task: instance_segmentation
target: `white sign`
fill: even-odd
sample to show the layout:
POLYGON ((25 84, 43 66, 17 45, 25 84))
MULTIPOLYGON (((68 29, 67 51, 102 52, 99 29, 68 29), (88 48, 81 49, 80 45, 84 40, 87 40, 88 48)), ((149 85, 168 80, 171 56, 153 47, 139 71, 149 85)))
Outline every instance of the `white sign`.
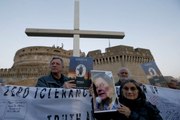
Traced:
POLYGON ((50 88, 44 88, 32 87, 12 86, 3 86, 5 87, 0 87, 0 120, 92 120, 92 117, 91 98, 89 94, 90 93, 85 90, 79 89, 72 89, 50 88))
POLYGON ((142 88, 143 90, 146 94, 146 96, 148 100, 149 101, 153 104, 157 106, 157 107, 160 111, 160 113, 163 118, 163 120, 180 120, 180 90, 167 88, 162 87, 158 87, 149 85, 144 85, 142 88))
MULTIPOLYGON (((0 86, 0 120, 93 120, 92 113, 92 105, 91 100, 92 98, 87 90, 79 89, 72 89, 50 88, 27 87, 18 86, 0 86)), ((143 85, 142 88, 145 93, 147 98, 152 104, 156 105, 159 110, 163 120, 180 120, 180 90, 171 89, 167 88, 159 87, 148 85, 143 85)), ((119 87, 116 87, 118 94, 119 87)))

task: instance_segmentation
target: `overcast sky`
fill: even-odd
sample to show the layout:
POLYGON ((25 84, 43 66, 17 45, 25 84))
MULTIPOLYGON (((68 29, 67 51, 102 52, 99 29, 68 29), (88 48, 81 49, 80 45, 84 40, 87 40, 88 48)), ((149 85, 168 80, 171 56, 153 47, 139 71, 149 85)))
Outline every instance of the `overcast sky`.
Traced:
MULTIPOLYGON (((80 30, 92 30, 115 31, 124 32, 125 36, 124 39, 117 40, 115 39, 80 39, 80 49, 86 53, 93 50, 100 49, 103 53, 109 45, 109 40, 110 40, 111 46, 124 45, 131 46, 135 48, 143 48, 150 49, 154 57, 155 61, 163 75, 170 75, 176 77, 180 76, 180 37, 180 0, 80 0, 80 30)), ((62 42, 64 45, 64 49, 68 50, 73 49, 73 38, 67 38, 47 37, 49 38, 41 37, 30 37, 26 36, 25 31, 26 28, 36 28, 59 29, 74 29, 74 0, 4 0, 0 0, 0 39, 1 43, 0 50, 0 68, 12 68, 14 56, 17 50, 25 47, 34 46, 61 46, 62 42)))

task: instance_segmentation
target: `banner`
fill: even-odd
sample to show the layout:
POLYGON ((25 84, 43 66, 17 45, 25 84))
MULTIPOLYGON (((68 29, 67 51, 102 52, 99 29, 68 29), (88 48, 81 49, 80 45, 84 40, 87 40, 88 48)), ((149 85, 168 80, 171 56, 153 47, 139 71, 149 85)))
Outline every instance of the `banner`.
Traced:
POLYGON ((2 87, 1 85, 0 90, 0 120, 92 120, 92 114, 91 98, 89 94, 90 93, 85 90, 81 89, 77 89, 45 88, 32 87, 12 86, 6 86, 2 87))
POLYGON ((158 87, 150 85, 143 85, 142 90, 143 88, 143 90, 146 94, 146 96, 148 100, 149 101, 153 104, 157 106, 157 107, 160 111, 160 113, 163 118, 163 120, 180 120, 180 90, 176 89, 172 89, 163 87, 158 87))
MULTIPOLYGON (((93 120, 92 113, 92 98, 87 90, 79 89, 73 89, 51 88, 41 88, 35 87, 13 86, 0 86, 0 120, 93 120)), ((145 93, 147 98, 152 104, 156 105, 159 110, 163 120, 180 120, 180 90, 166 88, 149 85, 142 85, 142 88, 145 93)), ((117 93, 119 95, 119 86, 116 87, 117 93)))

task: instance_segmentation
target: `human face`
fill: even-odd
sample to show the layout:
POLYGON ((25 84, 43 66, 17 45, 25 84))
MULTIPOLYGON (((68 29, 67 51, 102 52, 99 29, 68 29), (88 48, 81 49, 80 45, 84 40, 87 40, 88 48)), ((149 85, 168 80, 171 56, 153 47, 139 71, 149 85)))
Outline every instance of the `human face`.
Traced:
POLYGON ((137 87, 133 84, 133 83, 129 82, 127 83, 123 86, 122 91, 123 96, 127 99, 134 100, 138 98, 138 93, 139 95, 137 87))
POLYGON ((96 91, 98 95, 99 98, 100 96, 101 100, 106 100, 104 99, 110 98, 110 97, 112 93, 111 91, 112 91, 110 86, 109 85, 105 80, 101 78, 97 78, 95 81, 95 83, 94 83, 96 87, 96 91))
POLYGON ((128 78, 128 71, 124 69, 122 70, 120 70, 118 74, 119 77, 122 78, 128 78))
POLYGON ((58 59, 53 59, 50 64, 51 72, 54 73, 61 73, 63 68, 62 62, 58 59))

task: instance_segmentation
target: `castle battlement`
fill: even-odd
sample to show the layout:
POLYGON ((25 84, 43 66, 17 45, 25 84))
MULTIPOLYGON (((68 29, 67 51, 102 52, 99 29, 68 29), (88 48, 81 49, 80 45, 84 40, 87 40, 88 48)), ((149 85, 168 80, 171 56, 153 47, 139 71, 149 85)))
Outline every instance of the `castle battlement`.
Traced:
MULTIPOLYGON (((49 62, 53 55, 54 56, 60 56, 64 61, 64 74, 67 74, 69 69, 69 58, 73 55, 73 51, 71 50, 66 50, 61 47, 57 47, 53 46, 54 47, 38 46, 32 46, 30 47, 26 47, 21 49, 17 51, 14 57, 14 63, 12 67, 7 69, 0 69, 0 78, 4 79, 8 84, 15 84, 33 86, 36 82, 39 77, 43 75, 47 75, 49 72, 49 62)), ((127 67, 131 72, 131 76, 135 79, 139 81, 144 83, 148 83, 146 76, 143 71, 139 64, 152 61, 154 61, 154 59, 150 51, 151 50, 140 48, 134 48, 130 46, 126 46, 120 45, 119 46, 115 46, 111 47, 105 49, 105 53, 102 53, 101 50, 97 50, 91 51, 88 52, 87 57, 92 57, 93 59, 93 69, 100 70, 107 70, 112 71, 115 81, 118 79, 117 76, 117 72, 120 67, 127 67)), ((81 51, 81 56, 85 57, 85 53, 81 51)))
POLYGON ((95 58, 94 59, 94 65, 99 64, 113 63, 117 61, 136 62, 143 63, 147 62, 154 61, 154 59, 150 51, 151 50, 141 48, 137 48, 135 49, 132 47, 128 46, 124 46, 120 45, 121 46, 116 46, 108 48, 107 47, 105 53, 101 53, 101 50, 90 51, 87 56, 95 58))

